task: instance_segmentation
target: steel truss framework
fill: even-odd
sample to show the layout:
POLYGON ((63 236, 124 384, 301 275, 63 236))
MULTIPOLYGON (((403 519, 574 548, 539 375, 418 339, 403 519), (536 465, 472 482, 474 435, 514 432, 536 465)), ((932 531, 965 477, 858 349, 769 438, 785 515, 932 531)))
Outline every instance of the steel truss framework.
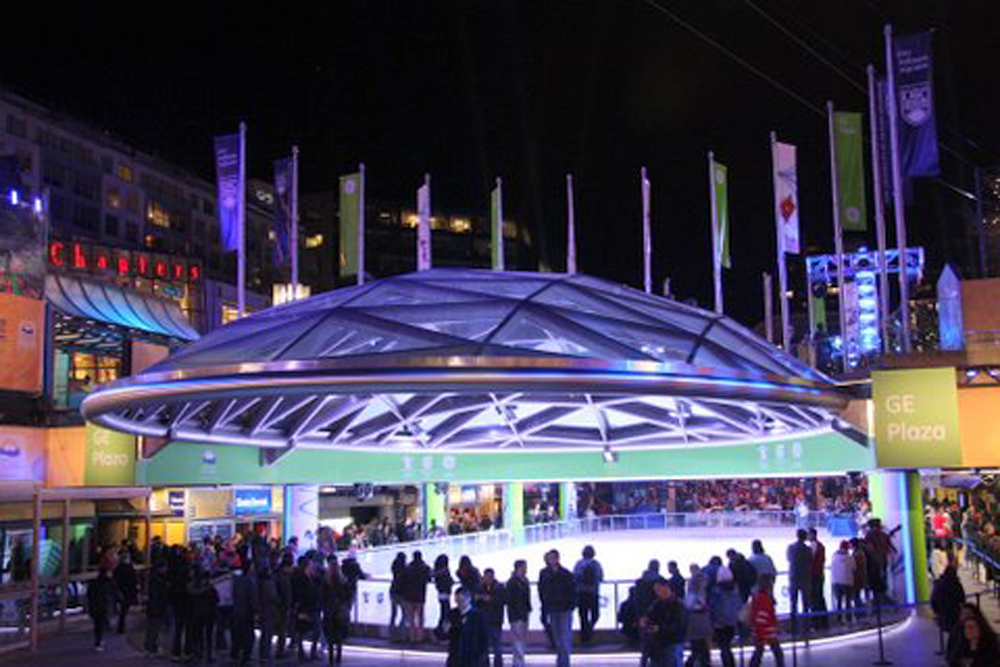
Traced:
POLYGON ((788 435, 827 427, 845 398, 824 376, 777 350, 725 317, 585 276, 460 270, 431 270, 337 291, 266 311, 214 332, 139 376, 105 387, 84 401, 84 416, 107 426, 144 435, 207 442, 256 445, 280 453, 298 447, 473 449, 521 448, 530 449, 706 445, 788 435))

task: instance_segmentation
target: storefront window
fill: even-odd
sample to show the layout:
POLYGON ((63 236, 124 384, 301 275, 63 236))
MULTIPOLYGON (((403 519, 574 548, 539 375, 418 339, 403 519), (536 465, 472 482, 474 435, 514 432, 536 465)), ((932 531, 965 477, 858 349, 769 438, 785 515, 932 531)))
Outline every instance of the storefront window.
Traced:
POLYGON ((71 365, 69 377, 69 384, 70 392, 89 392, 95 385, 113 381, 121 378, 121 360, 117 358, 83 353, 73 353, 71 360, 71 365))

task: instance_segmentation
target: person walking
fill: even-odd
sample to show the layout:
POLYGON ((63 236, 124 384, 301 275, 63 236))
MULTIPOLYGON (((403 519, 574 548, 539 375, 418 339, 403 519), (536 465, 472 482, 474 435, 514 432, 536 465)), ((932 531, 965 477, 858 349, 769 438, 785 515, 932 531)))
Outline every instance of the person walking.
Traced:
POLYGON ((521 559, 514 562, 513 572, 506 585, 507 611, 509 625, 513 642, 512 661, 513 667, 524 667, 527 643, 528 623, 529 616, 532 609, 531 604, 530 586, 527 576, 527 564, 525 560, 521 559))
POLYGON ((807 531, 800 528, 797 532, 797 540, 787 548, 787 558, 789 565, 789 592, 793 622, 799 611, 799 600, 802 605, 801 611, 807 614, 810 610, 811 576, 813 561, 813 553, 807 543, 808 535, 807 531))
POLYGON ((258 587, 253 572, 253 563, 241 557, 241 567, 234 570, 232 585, 233 602, 232 619, 232 636, 231 657, 239 665, 247 665, 252 658, 255 622, 259 611, 258 587))
POLYGON ((769 555, 765 553, 761 540, 755 538, 751 545, 751 549, 752 553, 748 560, 750 564, 754 567, 757 577, 764 575, 772 576, 772 580, 776 579, 777 571, 773 561, 769 555))
POLYGON ((956 567, 952 561, 945 569, 941 577, 934 582, 931 598, 931 606, 940 629, 950 637, 956 630, 961 633, 959 626, 959 615, 965 599, 965 590, 958 577, 956 567))
POLYGON ((723 566, 717 574, 717 584, 709 600, 709 613, 713 627, 713 637, 718 648, 723 667, 734 667, 735 662, 732 650, 732 643, 736 633, 739 611, 744 603, 739 592, 733 575, 729 568, 723 566))
POLYGON ((481 612, 487 635, 488 647, 488 653, 492 653, 494 667, 502 667, 502 630, 506 600, 505 588, 503 584, 496 579, 494 569, 486 568, 483 572, 483 577, 479 591, 474 597, 477 606, 481 612))
POLYGON ((434 560, 433 579, 439 605, 439 618, 435 633, 436 638, 440 640, 448 639, 444 628, 447 623, 451 607, 450 602, 455 581, 450 571, 449 559, 446 554, 441 554, 434 560))
POLYGON ((572 573, 560 565, 560 556, 558 550, 552 549, 545 554, 546 567, 541 570, 538 584, 539 596, 543 607, 548 615, 557 656, 556 667, 569 667, 572 643, 572 613, 575 602, 575 583, 572 573))
POLYGON ((949 667, 991 667, 1000 664, 1000 648, 996 634, 979 609, 972 606, 954 632, 956 639, 952 644, 947 655, 947 663, 949 667))
MULTIPOLYGON (((825 545, 818 539, 818 531, 811 527, 808 531, 808 543, 813 555, 810 570, 809 580, 810 584, 810 611, 824 614, 827 610, 825 595, 825 582, 826 556, 825 545)), ((818 629, 827 629, 830 623, 826 615, 814 617, 814 626, 818 629)))
POLYGON ((455 607, 451 609, 449 616, 449 643, 446 667, 488 667, 488 643, 487 632, 480 612, 472 605, 472 592, 460 585, 454 592, 455 607))
POLYGON ((188 594, 190 606, 188 620, 189 654, 193 662, 198 662, 203 658, 212 661, 214 624, 218 597, 214 587, 201 567, 197 565, 194 570, 192 580, 188 588, 188 594))
POLYGON ((291 575, 293 562, 291 556, 287 554, 278 554, 276 550, 272 556, 272 561, 278 560, 277 566, 274 576, 276 599, 276 607, 274 613, 274 631, 277 638, 277 644, 275 656, 279 660, 283 658, 291 635, 291 620, 292 600, 291 575))
MULTIPOLYGON (((831 577, 832 591, 836 611, 851 610, 853 606, 854 594, 853 590, 855 578, 856 561, 850 551, 850 542, 845 540, 840 543, 838 550, 831 556, 831 577)), ((853 619, 851 614, 846 614, 846 621, 850 623, 853 619)), ((838 619, 843 623, 845 619, 844 615, 839 615, 838 619)))
POLYGON ((406 625, 406 617, 402 594, 403 584, 406 567, 406 554, 400 550, 396 555, 391 565, 391 580, 389 592, 390 604, 389 636, 391 641, 398 641, 402 639, 406 625))
POLYGON ((147 588, 146 611, 147 621, 144 648, 147 657, 156 657, 159 653, 159 635, 167 620, 169 605, 168 589, 165 560, 161 559, 154 561, 147 588))
POLYGON ((94 634, 94 648, 98 651, 104 651, 103 636, 108 623, 110 613, 119 594, 118 590, 107 569, 102 567, 99 571, 97 578, 89 584, 87 591, 88 612, 93 622, 94 634))
POLYGON ((114 568, 113 577, 119 593, 117 633, 121 634, 125 632, 126 626, 126 620, 130 607, 136 604, 138 597, 138 584, 136 572, 130 552, 126 549, 122 549, 119 554, 118 564, 114 568))
MULTIPOLYGON (((685 664, 688 667, 697 663, 701 667, 709 667, 710 658, 709 647, 709 641, 713 633, 712 625, 708 609, 708 579, 703 571, 693 575, 688 583, 688 590, 684 600, 688 618, 687 631, 687 638, 690 644, 690 655, 685 664)), ((715 570, 716 577, 723 566, 719 565, 715 570)))
POLYGON ((600 615, 600 586, 603 581, 604 575, 602 567, 595 557, 595 549, 590 545, 586 545, 582 552, 582 557, 574 567, 574 577, 580 626, 580 641, 585 644, 591 641, 593 632, 600 615))
POLYGON ((431 580, 431 571, 429 567, 423 560, 421 551, 417 550, 413 553, 411 562, 405 568, 403 577, 401 594, 404 607, 404 615, 407 628, 409 643, 422 643, 424 639, 424 610, 426 603, 427 588, 431 580))
POLYGON ((306 656, 303 646, 303 639, 310 641, 312 646, 309 659, 315 660, 318 648, 319 618, 319 587, 316 579, 314 562, 307 556, 303 555, 299 557, 296 569, 293 573, 291 578, 294 619, 294 641, 299 661, 304 661, 306 656))
POLYGON ((778 638, 778 624, 773 596, 773 579, 767 574, 758 579, 757 587, 750 604, 750 620, 755 648, 750 661, 750 667, 760 667, 765 647, 770 646, 774 659, 776 667, 783 667, 784 663, 783 653, 778 638))
POLYGON ((340 664, 342 660, 342 650, 347 631, 349 608, 349 595, 346 579, 343 575, 337 557, 331 556, 328 560, 328 565, 321 592, 320 599, 323 632, 327 643, 329 664, 340 664))
POLYGON ((653 583, 654 599, 647 611, 643 613, 641 623, 648 654, 648 663, 650 667, 682 667, 685 640, 687 633, 687 614, 684 604, 676 595, 666 579, 660 578, 653 583))
POLYGON ((168 579, 168 593, 170 600, 171 617, 173 625, 171 653, 173 659, 180 660, 184 658, 184 647, 185 631, 188 624, 188 612, 189 608, 187 590, 187 586, 189 575, 189 567, 186 559, 180 548, 175 546, 170 553, 167 575, 168 579))

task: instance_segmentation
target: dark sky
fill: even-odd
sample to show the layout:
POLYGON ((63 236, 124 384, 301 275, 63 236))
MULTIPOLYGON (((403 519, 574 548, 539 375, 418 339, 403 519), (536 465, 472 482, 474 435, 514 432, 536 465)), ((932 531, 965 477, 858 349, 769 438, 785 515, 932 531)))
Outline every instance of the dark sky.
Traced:
MULTIPOLYGON (((249 123, 250 175, 270 179, 269 163, 296 142, 301 148, 303 190, 332 189, 338 175, 366 161, 372 197, 409 202, 425 171, 433 173, 435 208, 486 212, 489 186, 498 174, 505 181, 505 213, 526 220, 540 237, 553 268, 565 266, 565 172, 575 173, 581 271, 637 286, 641 283, 638 169, 648 166, 653 187, 654 278, 673 277, 675 293, 711 305, 706 151, 729 166, 734 268, 725 278, 731 314, 751 324, 761 313, 760 273, 775 264, 768 131, 799 145, 801 211, 805 240, 818 251, 832 248, 826 119, 814 110, 830 98, 843 110, 866 110, 864 65, 882 62, 882 24, 891 20, 900 32, 936 28, 936 79, 941 139, 963 158, 944 153, 945 180, 971 189, 971 165, 996 165, 1000 151, 1000 2, 700 0, 630 0, 529 2, 342 0, 324 3, 241 4, 240 14, 222 11, 235 3, 60 3, 59 8, 19 3, 0 41, 0 83, 83 119, 211 179, 211 136, 249 123), (657 3, 803 99, 799 100, 755 74, 652 5, 657 3), (823 62, 786 33, 801 39, 823 62)), ((958 199, 939 184, 919 185, 912 238, 936 248, 937 262, 959 252, 938 241, 964 223, 958 199)))

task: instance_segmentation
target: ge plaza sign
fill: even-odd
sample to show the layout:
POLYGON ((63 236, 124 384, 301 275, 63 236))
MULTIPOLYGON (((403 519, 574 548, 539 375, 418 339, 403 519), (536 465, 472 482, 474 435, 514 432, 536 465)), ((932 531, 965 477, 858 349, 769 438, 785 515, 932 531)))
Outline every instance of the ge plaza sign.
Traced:
POLYGON ((908 370, 874 371, 872 375, 877 464, 882 467, 916 468, 960 465, 962 460, 961 440, 959 434, 958 404, 955 368, 925 368, 908 370))

